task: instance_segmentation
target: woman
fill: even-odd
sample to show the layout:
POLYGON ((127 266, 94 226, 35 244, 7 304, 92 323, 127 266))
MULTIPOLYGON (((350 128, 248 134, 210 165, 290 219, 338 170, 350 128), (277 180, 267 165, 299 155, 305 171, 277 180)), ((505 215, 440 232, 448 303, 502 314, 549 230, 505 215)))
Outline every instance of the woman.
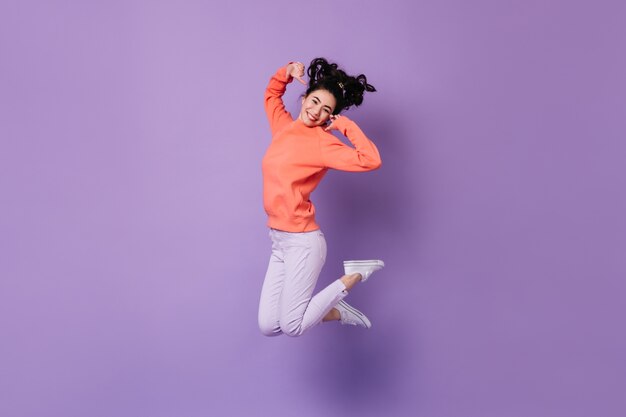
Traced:
POLYGON ((314 289, 326 257, 326 241, 315 220, 315 209, 309 197, 329 169, 360 172, 377 169, 382 164, 378 150, 354 122, 340 115, 341 110, 362 104, 364 92, 376 92, 362 74, 356 77, 349 76, 334 63, 330 63, 321 57, 312 61, 308 69, 309 82, 298 117, 294 120, 283 104, 282 98, 287 86, 294 78, 304 84, 304 65, 299 62, 292 62, 278 70, 269 82, 265 94, 265 106, 272 133, 272 141, 263 159, 264 202, 272 244, 272 253, 262 290, 259 309, 259 326, 263 334, 270 336, 282 334, 298 336, 321 321, 339 320, 343 324, 359 325, 368 328, 372 325, 365 315, 342 300, 357 283, 366 281, 373 272, 382 268, 384 263, 378 260, 344 262, 344 275, 313 296, 314 289), (350 140, 354 148, 344 144, 328 131, 336 129, 350 140))

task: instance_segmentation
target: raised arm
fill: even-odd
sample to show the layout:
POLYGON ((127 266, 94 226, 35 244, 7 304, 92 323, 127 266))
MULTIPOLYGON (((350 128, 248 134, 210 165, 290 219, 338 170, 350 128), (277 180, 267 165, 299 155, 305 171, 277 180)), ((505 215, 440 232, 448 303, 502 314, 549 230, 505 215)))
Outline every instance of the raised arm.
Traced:
POLYGON ((306 84, 302 77, 304 74, 304 64, 297 62, 291 62, 287 65, 279 69, 270 80, 265 92, 265 109, 270 125, 272 135, 282 128, 284 125, 293 121, 291 114, 285 108, 282 98, 286 90, 287 84, 291 82, 294 78, 298 79, 301 83, 306 84))
POLYGON ((355 122, 344 116, 334 116, 331 125, 325 130, 335 129, 341 132, 355 146, 353 148, 343 143, 338 139, 329 133, 322 138, 320 144, 322 160, 326 167, 345 171, 360 172, 374 170, 380 167, 382 163, 379 152, 375 144, 370 140, 365 135, 355 122))

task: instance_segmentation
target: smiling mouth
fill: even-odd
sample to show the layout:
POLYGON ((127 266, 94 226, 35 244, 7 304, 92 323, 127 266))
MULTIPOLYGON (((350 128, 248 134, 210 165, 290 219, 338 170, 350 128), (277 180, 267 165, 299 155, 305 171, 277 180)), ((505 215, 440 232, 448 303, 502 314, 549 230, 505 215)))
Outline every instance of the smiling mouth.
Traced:
POLYGON ((308 112, 306 112, 307 116, 311 121, 315 122, 319 119, 318 118, 313 116, 308 112))

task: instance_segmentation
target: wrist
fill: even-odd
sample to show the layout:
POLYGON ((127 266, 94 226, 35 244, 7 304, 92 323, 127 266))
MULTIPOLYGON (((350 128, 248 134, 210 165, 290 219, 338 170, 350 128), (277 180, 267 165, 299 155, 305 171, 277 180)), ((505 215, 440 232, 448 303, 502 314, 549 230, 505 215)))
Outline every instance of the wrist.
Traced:
POLYGON ((278 74, 282 79, 283 77, 283 81, 289 83, 293 80, 293 78, 290 74, 290 72, 288 66, 284 66, 278 70, 278 74))
POLYGON ((353 121, 352 120, 345 116, 341 115, 341 116, 336 119, 335 119, 334 123, 337 128, 337 129, 342 130, 349 124, 353 121))

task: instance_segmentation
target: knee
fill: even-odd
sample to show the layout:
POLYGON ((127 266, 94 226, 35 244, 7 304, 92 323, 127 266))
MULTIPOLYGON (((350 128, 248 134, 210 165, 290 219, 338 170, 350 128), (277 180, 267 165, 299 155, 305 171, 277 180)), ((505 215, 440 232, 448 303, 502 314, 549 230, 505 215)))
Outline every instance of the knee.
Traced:
POLYGON ((294 323, 296 324, 283 325, 281 324, 280 330, 286 335, 292 337, 298 337, 302 335, 303 333, 303 329, 301 325, 301 323, 294 323))
POLYGON ((281 328, 274 323, 267 321, 259 320, 259 328, 262 334, 270 337, 279 335, 281 332, 281 328))

